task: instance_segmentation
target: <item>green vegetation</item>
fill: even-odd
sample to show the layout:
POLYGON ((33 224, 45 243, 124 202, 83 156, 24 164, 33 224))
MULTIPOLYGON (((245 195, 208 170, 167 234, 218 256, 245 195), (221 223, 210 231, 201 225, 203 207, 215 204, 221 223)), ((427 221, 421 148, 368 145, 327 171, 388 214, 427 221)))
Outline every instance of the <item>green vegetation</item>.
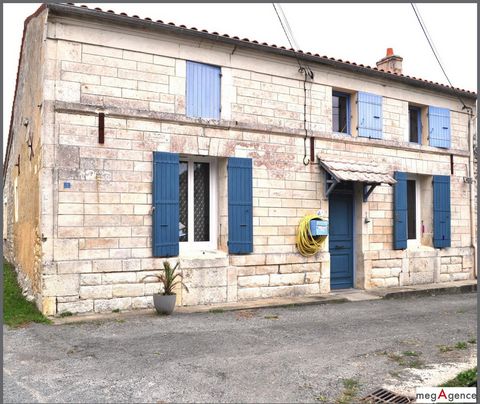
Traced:
POLYGON ((114 309, 113 308, 112 313, 119 313, 120 311, 120 309, 116 308, 118 309, 114 309))
POLYGON ((456 349, 462 350, 467 349, 467 343, 462 341, 463 342, 458 342, 455 346, 456 349))
POLYGON ((280 319, 279 318, 279 316, 277 315, 268 315, 264 316, 265 319, 276 320, 280 319))
POLYGON ((405 351, 401 354, 404 356, 411 357, 417 357, 421 354, 415 351, 405 351))
POLYGON ((23 295, 19 285, 18 284, 15 271, 10 263, 4 260, 3 272, 4 290, 3 309, 4 323, 12 327, 18 327, 26 324, 30 322, 45 323, 49 324, 52 322, 40 313, 34 302, 27 301, 23 295))
POLYGON ((63 318, 64 317, 68 317, 74 315, 69 311, 65 311, 59 314, 59 316, 63 318))
POLYGON ((444 353, 449 352, 454 350, 454 347, 447 345, 440 345, 438 346, 440 351, 440 352, 444 353))
POLYGON ((467 342, 471 344, 476 344, 477 341, 476 338, 472 337, 474 338, 470 338, 467 342))
POLYGON ((468 387, 473 385, 477 380, 477 369, 475 366, 475 368, 459 373, 455 378, 450 380, 444 384, 439 387, 468 387))
POLYGON ((411 368, 415 368, 419 369, 424 367, 424 361, 418 358, 421 354, 420 352, 412 351, 406 351, 401 354, 389 353, 388 358, 396 363, 401 366, 411 368))
POLYGON ((358 392, 359 388, 359 384, 358 380, 352 379, 345 379, 341 382, 343 382, 344 390, 341 397, 337 399, 336 403, 339 404, 345 404, 354 402, 354 398, 355 398, 358 392))
POLYGON ((217 314, 224 313, 225 311, 224 309, 220 308, 214 308, 209 310, 209 313, 217 314))

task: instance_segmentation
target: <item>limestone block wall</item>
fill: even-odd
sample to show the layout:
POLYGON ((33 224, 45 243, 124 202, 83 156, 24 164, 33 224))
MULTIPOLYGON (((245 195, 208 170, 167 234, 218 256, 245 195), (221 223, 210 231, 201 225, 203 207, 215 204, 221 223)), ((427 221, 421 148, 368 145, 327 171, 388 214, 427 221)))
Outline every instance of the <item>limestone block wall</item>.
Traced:
MULTIPOLYGON (((160 123, 150 120, 105 118, 105 145, 98 145, 97 116, 57 112, 55 118, 58 141, 56 164, 57 192, 54 219, 53 260, 56 270, 43 276, 45 295, 56 300, 56 310, 78 312, 146 307, 152 302, 148 296, 159 290, 159 283, 146 283, 141 280, 148 274, 157 273, 163 260, 152 258, 151 241, 151 208, 152 150, 194 154, 202 153, 221 158, 236 156, 253 157, 254 253, 247 256, 227 256, 221 245, 215 254, 207 254, 206 259, 180 257, 181 267, 190 293, 179 292, 183 305, 240 300, 278 295, 316 293, 329 288, 327 253, 307 259, 296 254, 295 243, 296 227, 301 217, 320 208, 326 209, 326 202, 321 202, 322 184, 319 168, 315 166, 305 167, 302 162, 303 139, 289 136, 258 134, 249 132, 160 123)), ((221 226, 219 239, 226 238, 226 226, 221 226)))
POLYGON ((3 216, 7 221, 4 236, 4 255, 17 269, 21 286, 31 298, 41 293, 42 245, 42 236, 39 223, 40 215, 40 199, 39 182, 40 170, 43 158, 41 137, 43 109, 43 64, 45 51, 44 46, 46 12, 39 10, 31 19, 24 33, 23 46, 21 50, 21 62, 18 73, 16 94, 11 126, 12 134, 12 143, 4 164, 9 167, 5 174, 3 187, 4 207, 7 213, 3 216))

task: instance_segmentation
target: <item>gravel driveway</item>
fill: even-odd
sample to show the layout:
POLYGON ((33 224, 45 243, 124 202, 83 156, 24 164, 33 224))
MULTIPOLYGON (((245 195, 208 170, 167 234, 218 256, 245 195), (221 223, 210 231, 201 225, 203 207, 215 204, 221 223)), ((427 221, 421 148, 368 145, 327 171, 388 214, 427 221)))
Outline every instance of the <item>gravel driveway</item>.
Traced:
POLYGON ((383 384, 394 384, 408 377, 409 368, 420 368, 442 363, 464 363, 474 355, 476 330, 476 293, 310 306, 199 314, 176 314, 166 317, 144 315, 124 319, 52 326, 35 324, 19 329, 4 328, 4 402, 308 402, 334 402, 349 394, 361 397, 383 384), (467 342, 466 349, 453 348, 459 342, 467 342), (349 391, 347 386, 360 386, 349 391))

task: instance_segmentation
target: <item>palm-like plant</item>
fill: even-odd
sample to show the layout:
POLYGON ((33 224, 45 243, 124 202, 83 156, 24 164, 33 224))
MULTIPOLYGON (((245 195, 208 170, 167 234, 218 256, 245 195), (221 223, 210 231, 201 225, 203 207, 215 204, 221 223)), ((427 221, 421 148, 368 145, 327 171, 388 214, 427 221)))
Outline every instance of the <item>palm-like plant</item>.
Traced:
POLYGON ((176 294, 173 291, 178 284, 185 288, 187 292, 189 291, 187 287, 182 280, 182 275, 176 271, 179 266, 179 262, 172 268, 168 261, 163 261, 163 272, 159 275, 148 275, 143 278, 142 281, 149 277, 154 277, 158 279, 158 281, 162 283, 164 287, 163 295, 172 295, 176 294))

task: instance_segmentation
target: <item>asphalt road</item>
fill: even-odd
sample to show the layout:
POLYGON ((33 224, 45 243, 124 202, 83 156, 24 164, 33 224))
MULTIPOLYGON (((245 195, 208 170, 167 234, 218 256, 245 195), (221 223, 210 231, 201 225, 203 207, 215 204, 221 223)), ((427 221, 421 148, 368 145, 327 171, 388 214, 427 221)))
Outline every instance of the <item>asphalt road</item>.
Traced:
POLYGON ((476 293, 465 294, 270 309, 236 312, 197 314, 175 314, 169 317, 149 316, 130 317, 126 319, 52 326, 35 324, 19 329, 4 328, 4 402, 232 402, 334 402, 349 393, 345 386, 358 384, 359 388, 353 394, 360 398, 388 381, 403 377, 409 367, 428 366, 440 363, 465 361, 475 351, 475 345, 467 343, 467 348, 441 352, 438 345, 452 346, 476 336, 476 293), (405 356, 405 352, 415 352, 416 357, 405 356))

